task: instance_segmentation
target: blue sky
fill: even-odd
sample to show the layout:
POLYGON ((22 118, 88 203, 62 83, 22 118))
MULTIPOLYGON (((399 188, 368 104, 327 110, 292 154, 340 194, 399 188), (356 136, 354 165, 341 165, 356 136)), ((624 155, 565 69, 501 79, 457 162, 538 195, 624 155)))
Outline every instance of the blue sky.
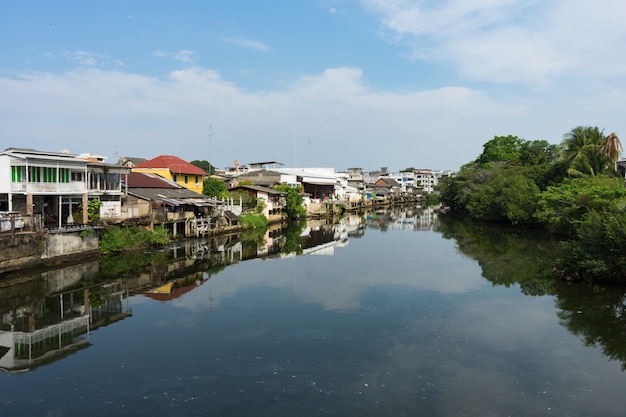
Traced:
POLYGON ((578 125, 592 126, 626 137, 624 110, 626 93, 626 3, 620 0, 533 1, 525 0, 288 0, 74 1, 24 1, 0 2, 0 148, 19 147, 104 155, 109 163, 121 156, 152 158, 162 154, 176 155, 186 160, 205 159, 219 167, 273 160, 292 166, 376 169, 383 166, 395 171, 408 167, 456 170, 479 155, 483 144, 497 135, 515 135, 528 140, 540 139, 559 144, 566 133, 578 125))

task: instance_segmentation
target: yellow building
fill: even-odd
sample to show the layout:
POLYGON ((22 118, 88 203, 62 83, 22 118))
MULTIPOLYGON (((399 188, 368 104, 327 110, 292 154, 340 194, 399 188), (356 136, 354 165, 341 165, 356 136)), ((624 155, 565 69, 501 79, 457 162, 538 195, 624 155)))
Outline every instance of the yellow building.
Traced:
POLYGON ((175 156, 162 155, 145 162, 134 166, 131 171, 136 172, 155 174, 172 181, 188 189, 202 194, 203 188, 203 180, 208 177, 207 173, 202 169, 175 156))

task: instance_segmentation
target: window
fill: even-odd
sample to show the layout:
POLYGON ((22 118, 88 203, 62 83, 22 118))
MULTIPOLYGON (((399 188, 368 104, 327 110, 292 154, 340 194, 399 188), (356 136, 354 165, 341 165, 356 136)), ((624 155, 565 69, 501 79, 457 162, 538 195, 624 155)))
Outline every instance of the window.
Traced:
POLYGON ((26 178, 26 167, 24 166, 12 166, 11 168, 12 178, 12 182, 22 182, 24 178, 25 180, 26 178))
POLYGON ((47 167, 43 167, 41 168, 42 172, 42 178, 43 182, 51 183, 52 182, 56 182, 57 180, 57 169, 55 168, 47 167))
POLYGON ((109 190, 118 190, 120 189, 121 179, 121 175, 116 173, 107 173, 106 176, 106 189, 109 190))
POLYGON ((71 173, 71 181, 76 182, 82 182, 83 180, 83 172, 73 171, 71 173))
POLYGON ((64 183, 69 183, 70 177, 70 170, 67 168, 59 168, 59 182, 64 183))
POLYGON ((110 190, 120 190, 120 174, 108 173, 91 173, 89 177, 90 179, 90 189, 95 190, 99 190, 103 191, 110 190))
POLYGON ((69 182, 69 168, 61 168, 59 169, 51 167, 47 167, 29 166, 27 170, 25 166, 14 166, 12 169, 12 182, 19 182, 26 181, 33 183, 45 182, 48 183, 57 182, 57 170, 59 174, 58 182, 69 182))
POLYGON ((178 182, 178 176, 177 174, 173 174, 173 180, 174 182, 178 182))
POLYGON ((184 183, 187 184, 188 184, 188 179, 189 179, 188 175, 185 175, 184 178, 184 183))
POLYGON ((32 183, 37 183, 41 181, 41 167, 35 167, 31 166, 28 170, 28 181, 32 183))

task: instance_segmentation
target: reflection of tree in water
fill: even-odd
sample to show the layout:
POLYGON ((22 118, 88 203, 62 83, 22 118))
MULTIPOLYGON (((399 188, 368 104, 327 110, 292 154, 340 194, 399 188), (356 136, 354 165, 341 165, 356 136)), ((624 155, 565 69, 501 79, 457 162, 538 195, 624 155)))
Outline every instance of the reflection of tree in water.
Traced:
POLYGON ((626 371, 626 288, 592 286, 579 283, 568 283, 557 280, 552 273, 552 262, 558 252, 558 246, 546 233, 539 231, 515 230, 441 216, 435 230, 447 239, 455 239, 460 252, 474 259, 480 264, 485 278, 494 284, 507 286, 519 284, 523 293, 527 295, 555 295, 556 305, 560 310, 558 314, 562 325, 572 333, 580 337, 586 345, 602 348, 605 355, 611 359, 620 361, 626 371))
POLYGON ((148 267, 158 265, 168 265, 173 259, 171 251, 161 251, 159 252, 138 252, 124 253, 117 255, 104 256, 100 258, 100 279, 111 279, 120 278, 128 276, 133 276, 144 271, 148 267))
POLYGON ((306 220, 299 220, 301 221, 291 222, 283 229, 284 233, 284 245, 281 252, 286 254, 293 253, 300 255, 303 251, 303 244, 304 240, 301 235, 303 231, 306 226, 306 220))
POLYGON ((587 346, 601 347, 604 354, 611 359, 621 361, 622 369, 626 371, 626 288, 620 287, 605 287, 566 283, 559 283, 556 305, 561 310, 558 314, 562 325, 572 333, 580 337, 587 346))
POLYGON ((494 284, 508 286, 519 284, 523 293, 527 295, 542 295, 554 293, 551 288, 553 281, 551 272, 553 259, 558 250, 558 244, 547 236, 545 232, 532 230, 523 230, 492 225, 477 223, 464 219, 453 218, 449 216, 441 216, 434 229, 445 238, 456 240, 459 251, 477 261, 481 267, 485 278, 494 284))

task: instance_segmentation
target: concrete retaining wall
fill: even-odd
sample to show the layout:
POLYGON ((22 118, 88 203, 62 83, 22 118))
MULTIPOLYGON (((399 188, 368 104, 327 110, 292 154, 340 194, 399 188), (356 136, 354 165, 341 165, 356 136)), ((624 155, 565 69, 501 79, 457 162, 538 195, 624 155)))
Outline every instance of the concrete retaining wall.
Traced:
POLYGON ((78 231, 65 233, 28 233, 6 234, 0 235, 0 273, 45 265, 47 263, 59 261, 64 258, 92 256, 98 254, 98 234, 94 233, 83 236, 78 231))
POLYGON ((42 253, 42 259, 78 254, 86 252, 90 252, 98 250, 98 241, 97 234, 93 233, 83 236, 81 236, 80 232, 72 232, 70 233, 63 233, 47 234, 46 236, 44 249, 42 253))

